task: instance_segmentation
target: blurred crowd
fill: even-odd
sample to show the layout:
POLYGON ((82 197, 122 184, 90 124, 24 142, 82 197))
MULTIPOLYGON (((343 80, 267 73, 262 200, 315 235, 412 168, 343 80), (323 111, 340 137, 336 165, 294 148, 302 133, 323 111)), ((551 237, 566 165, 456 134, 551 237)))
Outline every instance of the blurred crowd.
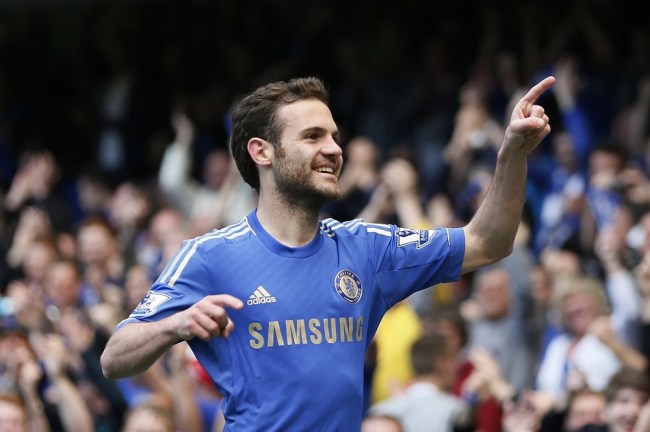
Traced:
POLYGON ((363 431, 650 431, 650 21, 632 2, 577 1, 552 7, 531 2, 443 3, 430 15, 421 1, 407 0, 398 7, 387 2, 297 1, 219 2, 167 1, 154 2, 88 2, 66 21, 67 51, 52 33, 57 10, 33 9, 0 16, 0 431, 116 431, 220 431, 219 393, 183 342, 141 375, 113 381, 103 377, 98 357, 115 326, 133 310, 183 240, 235 222, 255 207, 256 193, 242 182, 228 152, 229 112, 240 96, 259 84, 300 75, 318 75, 329 86, 332 111, 342 133, 345 164, 340 180, 343 196, 322 209, 322 216, 345 220, 356 218, 418 229, 467 224, 486 191, 512 105, 533 80, 552 73, 558 82, 539 102, 550 117, 552 132, 530 157, 525 207, 513 253, 496 265, 418 293, 388 311, 369 350, 364 371, 367 394, 363 431))

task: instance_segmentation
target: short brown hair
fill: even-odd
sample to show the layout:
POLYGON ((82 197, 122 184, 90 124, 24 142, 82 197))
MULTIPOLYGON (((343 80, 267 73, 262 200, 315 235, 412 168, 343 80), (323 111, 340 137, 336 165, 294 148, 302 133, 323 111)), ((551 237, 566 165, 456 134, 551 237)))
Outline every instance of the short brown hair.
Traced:
POLYGON ((247 147, 248 141, 254 137, 259 137, 277 146, 283 128, 278 122, 277 115, 279 108, 300 100, 316 99, 328 104, 328 96, 327 91, 322 81, 314 77, 292 79, 288 81, 278 81, 260 87, 242 99, 232 113, 232 131, 229 144, 234 159, 243 178, 248 184, 259 192, 260 184, 258 168, 248 154, 247 147))
POLYGON ((650 395, 650 380, 646 371, 623 366, 618 372, 613 375, 604 391, 606 399, 609 402, 613 401, 620 390, 624 388, 629 388, 650 395))
POLYGON ((423 376, 432 374, 437 372, 437 366, 438 360, 444 357, 447 352, 447 344, 446 340, 442 335, 434 334, 428 334, 421 337, 414 342, 411 348, 411 363, 416 376, 423 376))

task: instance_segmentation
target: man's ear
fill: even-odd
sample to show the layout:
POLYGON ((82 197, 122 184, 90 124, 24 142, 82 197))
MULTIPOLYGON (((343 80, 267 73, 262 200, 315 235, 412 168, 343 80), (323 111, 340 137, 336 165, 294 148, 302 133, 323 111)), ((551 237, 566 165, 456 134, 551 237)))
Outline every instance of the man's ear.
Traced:
POLYGON ((264 166, 270 166, 274 153, 274 149, 272 144, 265 140, 257 137, 253 137, 248 141, 247 146, 247 150, 249 154, 252 159, 257 165, 264 166))

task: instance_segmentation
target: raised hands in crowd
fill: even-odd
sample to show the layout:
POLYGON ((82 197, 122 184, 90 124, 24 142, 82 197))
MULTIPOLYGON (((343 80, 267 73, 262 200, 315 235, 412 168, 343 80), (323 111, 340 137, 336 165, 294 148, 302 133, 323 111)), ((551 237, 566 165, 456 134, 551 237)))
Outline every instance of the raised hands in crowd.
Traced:
MULTIPOLYGON (((400 119, 399 131, 431 131, 430 142, 445 141, 434 161, 410 144, 414 137, 405 132, 392 142, 385 142, 388 135, 373 119, 381 109, 369 106, 367 89, 349 89, 332 95, 336 101, 364 100, 363 104, 343 107, 360 123, 340 125, 345 162, 339 180, 342 198, 323 207, 322 216, 342 220, 360 218, 369 223, 390 223, 417 230, 468 224, 488 194, 501 141, 517 132, 505 128, 528 80, 546 71, 537 57, 545 56, 556 80, 543 105, 552 107, 536 115, 554 126, 540 132, 538 147, 518 149, 529 154, 525 208, 512 259, 408 299, 419 324, 412 334, 441 336, 450 352, 436 353, 438 365, 450 380, 437 381, 459 429, 492 432, 564 431, 569 432, 618 431, 650 432, 650 407, 647 374, 650 369, 650 77, 646 71, 648 32, 636 22, 630 27, 630 61, 610 68, 617 53, 603 26, 604 3, 577 2, 557 17, 556 31, 545 47, 534 47, 533 24, 521 30, 526 54, 497 49, 489 36, 482 40, 481 59, 461 83, 451 72, 437 36, 426 44, 434 52, 420 81, 434 82, 439 95, 454 92, 447 100, 433 101, 426 117, 411 106, 382 107, 386 112, 414 112, 410 120, 400 119), (462 324, 452 331, 437 322, 431 329, 425 312, 431 306, 452 308, 462 324), (564 48, 575 37, 586 47, 583 55, 564 48), (441 167, 436 176, 418 171, 427 166, 441 167), (426 184, 431 177, 442 178, 439 185, 426 184)), ((184 240, 236 222, 256 206, 257 193, 243 182, 224 142, 215 140, 194 120, 204 107, 179 104, 184 107, 164 114, 173 136, 168 144, 147 151, 157 155, 158 169, 152 179, 128 179, 113 185, 90 166, 70 180, 59 164, 62 156, 47 150, 26 150, 16 158, 16 169, 0 192, 0 247, 3 253, 0 269, 0 413, 12 411, 29 432, 79 431, 134 432, 155 424, 160 431, 213 432, 222 430, 221 396, 183 341, 142 373, 127 379, 107 380, 98 361, 107 340, 118 324, 134 310, 184 240)), ((372 432, 371 422, 388 424, 397 432, 412 432, 407 423, 374 407, 363 430, 372 432)), ((531 4, 518 10, 517 18, 530 25, 536 6, 531 4)), ((377 85, 381 75, 359 70, 357 80, 377 85)), ((500 25, 494 10, 485 17, 486 33, 500 25)), ((4 105, 0 104, 0 152, 5 144, 4 105)), ((404 396, 412 382, 395 385, 393 397, 404 396)), ((402 365, 410 379, 417 376, 410 367, 402 365)))

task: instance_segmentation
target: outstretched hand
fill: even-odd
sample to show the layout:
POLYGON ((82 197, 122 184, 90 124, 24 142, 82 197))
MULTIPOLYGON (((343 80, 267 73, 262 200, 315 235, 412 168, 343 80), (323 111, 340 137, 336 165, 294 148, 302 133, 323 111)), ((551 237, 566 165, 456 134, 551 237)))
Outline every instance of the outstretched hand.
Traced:
POLYGON ((549 117, 545 114, 543 106, 534 104, 537 100, 544 92, 552 87, 555 82, 555 78, 552 75, 544 79, 531 88, 518 102, 515 106, 512 113, 510 123, 506 130, 504 143, 504 147, 522 153, 526 155, 533 151, 535 148, 550 132, 549 117))
POLYGON ((211 295, 205 297, 188 309, 178 314, 178 318, 177 331, 180 338, 184 340, 189 340, 197 337, 205 341, 219 336, 227 338, 234 329, 234 325, 227 312, 226 308, 238 310, 243 308, 243 302, 235 297, 225 294, 220 295, 211 295))

